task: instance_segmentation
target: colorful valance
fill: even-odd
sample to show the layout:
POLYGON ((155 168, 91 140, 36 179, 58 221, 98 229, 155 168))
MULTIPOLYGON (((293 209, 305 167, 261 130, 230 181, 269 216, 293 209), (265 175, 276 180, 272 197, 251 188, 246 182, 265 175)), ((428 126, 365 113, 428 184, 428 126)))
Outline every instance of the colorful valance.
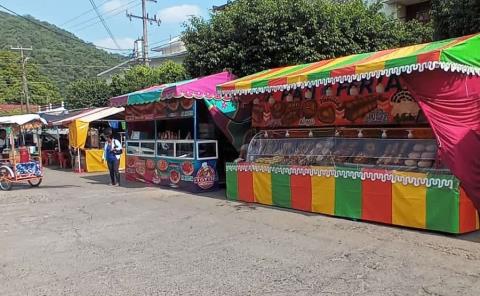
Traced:
POLYGON ((411 172, 389 171, 366 168, 360 169, 336 167, 330 167, 318 168, 318 172, 313 174, 303 173, 301 168, 291 167, 290 175, 287 171, 272 169, 256 170, 248 165, 230 163, 227 168, 226 175, 227 196, 228 200, 249 202, 335 216, 414 228, 425 229, 450 233, 465 233, 479 229, 478 215, 472 203, 455 179, 452 189, 448 186, 431 186, 409 182, 393 182, 379 178, 370 178, 370 176, 389 174, 393 179, 414 180, 433 178, 448 182, 452 180, 452 175, 434 175, 411 172))
POLYGON ((230 72, 224 72, 216 74, 199 78, 172 83, 154 86, 141 90, 127 94, 115 97, 110 99, 111 106, 120 106, 144 104, 152 103, 173 98, 184 98, 207 99, 222 99, 216 90, 216 85, 230 81, 235 78, 230 72))
POLYGON ((269 92, 331 84, 356 81, 394 74, 410 73, 416 71, 434 70, 439 68, 445 71, 457 72, 480 75, 480 55, 478 50, 480 46, 480 34, 476 34, 462 37, 400 48, 368 53, 358 54, 312 63, 285 67, 268 70, 233 81, 222 84, 217 87, 218 92, 228 96, 269 92))

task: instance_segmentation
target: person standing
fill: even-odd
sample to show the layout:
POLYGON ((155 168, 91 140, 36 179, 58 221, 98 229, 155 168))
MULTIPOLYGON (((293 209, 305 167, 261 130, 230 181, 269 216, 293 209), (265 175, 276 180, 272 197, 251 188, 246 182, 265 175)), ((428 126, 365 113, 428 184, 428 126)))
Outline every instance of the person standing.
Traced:
POLYGON ((111 185, 115 186, 116 185, 120 186, 120 178, 119 167, 120 159, 122 152, 122 148, 121 144, 118 140, 113 138, 113 133, 108 133, 110 134, 106 134, 107 138, 104 149, 104 159, 107 163, 111 180, 111 185))
POLYGON ((3 129, 1 129, 0 132, 0 152, 1 154, 6 146, 7 140, 7 138, 6 131, 3 129))

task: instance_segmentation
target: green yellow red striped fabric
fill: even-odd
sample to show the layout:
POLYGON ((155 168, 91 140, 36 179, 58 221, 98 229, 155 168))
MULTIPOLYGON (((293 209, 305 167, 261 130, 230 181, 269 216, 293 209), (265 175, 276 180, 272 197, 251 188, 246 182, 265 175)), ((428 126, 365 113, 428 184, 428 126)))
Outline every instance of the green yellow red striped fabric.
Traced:
POLYGON ((431 70, 440 68, 446 71, 452 71, 480 75, 480 33, 451 39, 387 50, 376 52, 358 54, 312 63, 278 68, 267 70, 217 86, 217 91, 224 95, 237 95, 270 92, 298 87, 307 87, 315 85, 324 85, 333 83, 358 80, 386 75, 406 73, 417 71, 431 70))
POLYGON ((247 164, 227 164, 227 200, 248 202, 348 218, 456 234, 474 231, 479 229, 478 213, 469 198, 461 188, 457 179, 450 175, 444 175, 380 170, 376 169, 328 168, 315 167, 316 169, 334 172, 329 175, 303 173, 299 171, 295 173, 289 173, 281 168, 263 165, 262 169, 254 169, 247 164), (390 174, 392 178, 381 178, 373 179, 366 176, 390 174), (430 178, 436 182, 412 182, 415 180, 425 180, 430 178), (410 180, 411 182, 404 182, 399 180, 410 180))

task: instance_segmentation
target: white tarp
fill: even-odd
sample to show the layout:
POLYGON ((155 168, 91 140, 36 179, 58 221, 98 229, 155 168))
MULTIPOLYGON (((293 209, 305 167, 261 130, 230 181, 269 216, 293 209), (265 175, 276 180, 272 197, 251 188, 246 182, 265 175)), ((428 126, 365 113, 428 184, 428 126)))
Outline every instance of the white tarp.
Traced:
POLYGON ((25 115, 20 115, 8 116, 0 117, 0 125, 11 125, 9 124, 23 125, 32 121, 40 121, 44 124, 48 123, 47 122, 37 114, 23 114, 25 115))
POLYGON ((105 107, 101 108, 98 108, 87 110, 84 112, 63 119, 58 121, 52 122, 52 125, 55 126, 63 125, 65 126, 76 120, 80 120, 87 123, 105 118, 119 113, 125 110, 123 107, 119 108, 115 107, 105 107))

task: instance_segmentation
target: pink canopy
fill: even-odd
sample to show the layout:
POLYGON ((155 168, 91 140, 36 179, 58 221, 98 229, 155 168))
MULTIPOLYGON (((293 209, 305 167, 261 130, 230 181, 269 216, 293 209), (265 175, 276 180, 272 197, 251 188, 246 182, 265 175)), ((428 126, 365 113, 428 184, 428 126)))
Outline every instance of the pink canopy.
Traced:
POLYGON ((184 98, 207 99, 222 99, 216 90, 216 86, 230 81, 235 79, 234 75, 226 71, 221 73, 194 79, 155 86, 127 94, 115 97, 110 99, 110 104, 113 106, 121 106, 130 105, 145 104, 173 98, 184 98))

